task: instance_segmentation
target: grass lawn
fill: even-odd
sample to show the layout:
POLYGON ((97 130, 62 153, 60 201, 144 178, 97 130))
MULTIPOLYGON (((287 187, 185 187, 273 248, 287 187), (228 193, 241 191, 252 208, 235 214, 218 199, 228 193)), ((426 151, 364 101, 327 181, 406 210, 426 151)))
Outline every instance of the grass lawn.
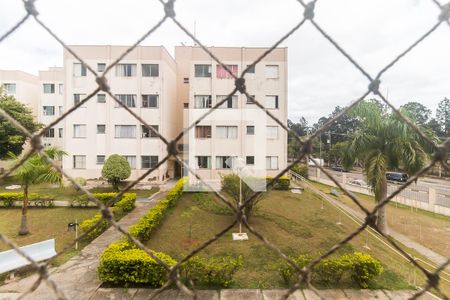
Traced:
MULTIPOLYGON (((325 202, 321 210, 321 198, 313 192, 306 190, 300 195, 285 191, 272 191, 266 194, 260 203, 257 213, 250 221, 253 227, 285 253, 293 256, 301 254, 307 254, 314 257, 326 251, 341 239, 356 229, 356 224, 340 214, 334 207, 325 202), (342 225, 336 225, 339 220, 342 225)), ((230 224, 233 220, 233 216, 227 214, 222 203, 217 200, 213 194, 185 194, 178 204, 169 214, 162 224, 154 233, 147 245, 157 251, 164 251, 176 259, 180 258, 230 224), (188 227, 192 222, 192 237, 188 238, 188 227), (193 207, 198 207, 193 212, 191 217, 184 212, 191 211, 193 207)), ((231 232, 238 232, 237 225, 223 237, 203 250, 200 255, 206 257, 222 255, 243 256, 244 266, 235 276, 234 288, 281 288, 286 286, 274 267, 280 260, 279 256, 254 236, 250 233, 248 241, 232 241, 231 232)), ((357 251, 368 253, 381 261, 384 268, 383 274, 372 284, 371 288, 399 289, 412 288, 408 281, 413 282, 413 268, 391 252, 382 244, 363 233, 339 250, 338 255, 350 252, 357 251), (370 246, 370 250, 363 247, 366 243, 370 246)), ((418 275, 417 280, 418 284, 424 283, 424 279, 418 275)))
MULTIPOLYGON (((417 210, 407 206, 391 202, 387 207, 388 224, 390 228, 398 232, 446 257, 450 257, 450 217, 418 209, 417 210)), ((376 203, 373 197, 366 195, 355 193, 362 205, 372 210, 376 203)), ((348 197, 344 195, 338 197, 330 195, 358 211, 359 209, 356 204, 348 197)), ((326 193, 330 193, 331 187, 320 183, 312 182, 319 189, 326 193)))
MULTIPOLYGON (((86 208, 65 208, 59 207, 57 208, 32 208, 28 210, 28 223, 30 234, 25 236, 18 236, 18 230, 20 225, 21 215, 21 209, 17 208, 4 209, 0 209, 0 232, 4 234, 20 246, 54 238, 56 241, 56 250, 58 253, 75 239, 75 231, 67 231, 67 224, 76 220, 80 223, 85 219, 92 217, 99 210, 86 208)), ((58 265, 66 261, 79 252, 74 249, 55 259, 53 263, 58 265)), ((0 241, 0 252, 9 249, 7 245, 0 241)), ((82 243, 79 243, 79 250, 86 245, 82 243)))

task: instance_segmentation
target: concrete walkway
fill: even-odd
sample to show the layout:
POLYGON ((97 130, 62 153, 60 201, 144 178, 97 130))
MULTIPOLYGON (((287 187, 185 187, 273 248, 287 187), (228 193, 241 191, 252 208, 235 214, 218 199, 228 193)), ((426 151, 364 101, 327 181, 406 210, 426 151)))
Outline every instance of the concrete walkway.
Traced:
MULTIPOLYGON (((412 240, 408 237, 402 234, 395 231, 390 228, 389 231, 389 235, 407 247, 413 249, 437 265, 441 265, 446 262, 447 258, 424 246, 412 240)), ((335 205, 339 207, 361 220, 364 220, 365 216, 361 211, 358 211, 348 206, 341 202, 337 201, 333 198, 318 189, 312 185, 308 183, 303 182, 303 186, 311 189, 335 205)), ((447 266, 447 270, 450 270, 450 266, 447 266)))
MULTIPOLYGON (((96 269, 99 262, 99 257, 106 247, 123 236, 114 228, 110 228, 93 241, 82 250, 80 254, 72 258, 61 266, 50 269, 50 277, 65 294, 68 299, 89 299, 97 290, 100 287, 101 283, 97 277, 96 269)), ((160 187, 160 191, 152 196, 148 201, 136 201, 136 208, 131 212, 119 221, 120 225, 127 229, 132 225, 161 199, 165 197, 166 192, 176 183, 172 181, 160 187)), ((39 277, 35 274, 28 277, 0 286, 0 300, 11 299, 19 298, 20 294, 28 290, 39 277)), ((25 299, 47 300, 56 298, 52 290, 43 282, 34 293, 25 297, 25 299)))

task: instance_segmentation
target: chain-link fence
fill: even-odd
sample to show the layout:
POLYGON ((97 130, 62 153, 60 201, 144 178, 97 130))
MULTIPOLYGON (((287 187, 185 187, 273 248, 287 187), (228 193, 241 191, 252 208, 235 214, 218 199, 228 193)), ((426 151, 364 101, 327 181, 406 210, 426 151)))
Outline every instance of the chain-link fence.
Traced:
MULTIPOLYGON (((30 19, 35 21, 95 76, 97 85, 96 89, 80 102, 71 108, 36 134, 31 133, 4 111, 0 109, 0 115, 9 121, 29 138, 31 147, 22 157, 20 161, 1 176, 0 181, 10 175, 34 153, 39 153, 69 181, 87 195, 88 199, 97 205, 102 215, 102 219, 70 245, 60 252, 57 257, 66 252, 79 240, 106 220, 117 230, 142 249, 168 271, 168 281, 152 296, 154 297, 174 284, 181 290, 190 295, 195 294, 180 281, 178 274, 181 264, 185 262, 225 234, 235 225, 240 222, 255 236, 287 262, 300 274, 297 283, 291 286, 285 294, 285 299, 301 286, 305 284, 319 295, 311 282, 311 271, 320 261, 334 253, 341 247, 359 235, 369 226, 376 228, 376 215, 379 209, 388 204, 390 200, 433 167, 439 161, 447 171, 450 168, 446 160, 450 149, 450 139, 439 145, 432 140, 391 104, 380 90, 381 77, 400 60, 441 26, 450 26, 450 3, 444 5, 435 0, 431 0, 437 7, 437 20, 426 33, 422 35, 410 46, 396 57, 373 77, 320 26, 314 19, 316 0, 306 3, 302 0, 297 0, 305 11, 299 23, 290 30, 241 73, 238 77, 191 33, 176 17, 175 0, 160 1, 165 13, 161 20, 150 29, 99 75, 76 53, 39 18, 39 13, 35 6, 35 0, 23 0, 25 15, 20 21, 0 37, 0 44, 30 19), (163 262, 149 249, 120 226, 113 218, 110 208, 96 198, 86 189, 80 185, 43 151, 41 139, 45 132, 83 105, 100 91, 107 93, 111 98, 161 139, 167 147, 167 155, 155 166, 130 184, 116 196, 116 200, 164 163, 172 156, 203 184, 208 185, 182 159, 177 151, 176 145, 196 124, 214 111, 237 92, 244 94, 280 126, 291 134, 302 146, 298 157, 266 184, 269 187, 284 174, 311 152, 312 141, 324 132, 352 108, 371 94, 378 96, 389 107, 422 138, 434 147, 434 153, 429 163, 386 198, 380 201, 371 211, 364 207, 353 194, 348 191, 324 167, 318 166, 366 215, 364 222, 353 232, 340 241, 304 268, 300 268, 276 245, 272 243, 255 228, 248 223, 243 212, 246 206, 260 194, 256 193, 236 209, 220 192, 215 192, 220 199, 235 211, 235 221, 218 233, 211 239, 200 245, 175 265, 171 267, 163 262), (215 61, 224 68, 235 81, 235 86, 228 96, 208 110, 202 117, 191 124, 176 136, 173 140, 169 140, 156 131, 143 119, 126 106, 112 93, 105 76, 118 63, 139 44, 158 29, 163 23, 171 21, 207 53, 215 61), (278 119, 247 91, 244 76, 251 67, 260 62, 279 45, 306 23, 309 23, 324 37, 368 80, 368 89, 357 99, 343 111, 327 122, 318 130, 306 138, 302 138, 288 128, 286 124, 278 119)), ((0 239, 28 260, 34 270, 39 276, 37 280, 21 297, 32 293, 44 281, 49 285, 59 299, 66 299, 64 290, 54 282, 49 274, 49 264, 54 258, 45 263, 39 263, 30 258, 10 239, 0 232, 0 239)), ((426 270, 392 238, 379 231, 389 244, 409 260, 413 266, 424 274, 427 280, 425 286, 412 297, 415 299, 432 288, 446 298, 439 287, 440 273, 450 262, 450 257, 441 265, 433 271, 426 270)))

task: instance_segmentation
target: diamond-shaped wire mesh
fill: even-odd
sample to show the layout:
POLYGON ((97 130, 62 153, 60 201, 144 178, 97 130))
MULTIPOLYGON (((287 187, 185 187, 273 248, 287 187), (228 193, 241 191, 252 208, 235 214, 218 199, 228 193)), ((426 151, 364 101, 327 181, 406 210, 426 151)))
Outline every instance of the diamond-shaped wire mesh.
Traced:
MULTIPOLYGON (((90 232, 100 225, 103 220, 107 220, 112 226, 152 257, 169 272, 168 281, 152 297, 174 284, 189 296, 194 294, 179 280, 178 273, 180 265, 225 234, 236 224, 240 222, 263 243, 274 251, 300 273, 297 283, 291 286, 284 296, 286 298, 304 283, 320 297, 310 280, 312 269, 321 261, 360 234, 369 226, 377 229, 374 221, 377 211, 436 164, 440 162, 445 169, 450 171, 450 167, 447 162, 447 157, 450 150, 450 139, 439 145, 432 140, 390 103, 380 90, 381 76, 444 23, 450 26, 450 2, 444 5, 435 0, 430 0, 439 8, 437 22, 408 48, 397 56, 374 77, 364 70, 351 55, 346 52, 314 19, 314 11, 317 0, 306 3, 302 0, 297 0, 304 10, 303 16, 299 23, 276 42, 237 77, 228 67, 206 47, 184 26, 177 20, 174 7, 175 0, 161 1, 165 16, 151 28, 116 60, 106 68, 104 73, 100 76, 38 17, 39 13, 35 7, 35 0, 23 0, 26 14, 20 21, 0 37, 0 44, 30 19, 34 20, 95 76, 97 88, 85 98, 37 133, 33 135, 4 111, 0 109, 0 116, 7 119, 30 139, 31 148, 16 165, 7 170, 0 178, 2 180, 11 174, 34 153, 39 153, 66 178, 86 195, 90 201, 95 203, 102 214, 102 219, 60 252, 57 257, 66 252, 78 241, 82 239, 90 232), (193 175, 205 185, 210 186, 181 159, 175 146, 198 122, 210 114, 236 92, 240 92, 253 100, 258 107, 285 130, 291 134, 302 146, 301 151, 296 159, 267 183, 268 188, 277 180, 310 153, 313 139, 329 129, 331 125, 370 94, 377 95, 406 123, 420 136, 434 148, 434 153, 430 162, 390 195, 381 201, 371 210, 364 207, 357 198, 351 193, 325 169, 319 164, 315 165, 346 194, 366 215, 365 220, 358 228, 302 269, 298 266, 276 245, 271 242, 246 221, 243 210, 260 192, 256 193, 236 209, 220 192, 215 192, 218 197, 234 211, 236 217, 234 222, 195 249, 171 268, 163 262, 149 249, 120 226, 113 218, 109 206, 98 200, 86 189, 80 185, 43 151, 41 138, 47 130, 61 121, 88 101, 99 91, 104 91, 119 105, 160 138, 167 147, 167 155, 155 166, 147 171, 129 185, 116 196, 115 201, 169 159, 173 157, 193 175), (200 118, 193 122, 172 140, 168 140, 153 128, 112 94, 105 75, 129 53, 163 24, 170 20, 197 44, 214 60, 224 68, 235 80, 235 87, 228 96, 210 109, 200 118), (304 140, 277 118, 246 90, 244 76, 251 67, 259 62, 307 22, 309 22, 322 35, 356 68, 368 79, 368 89, 348 107, 329 121, 304 140)), ((64 290, 55 283, 49 274, 49 264, 54 258, 44 263, 38 263, 28 256, 9 238, 0 232, 0 239, 28 260, 39 277, 36 281, 21 297, 32 293, 44 281, 50 286, 58 299, 66 299, 64 290)), ((439 288, 440 274, 450 263, 450 256, 444 263, 433 270, 426 269, 400 247, 396 241, 377 230, 394 248, 410 261, 412 265, 423 273, 427 280, 425 285, 411 298, 415 299, 432 288, 448 299, 439 288)))

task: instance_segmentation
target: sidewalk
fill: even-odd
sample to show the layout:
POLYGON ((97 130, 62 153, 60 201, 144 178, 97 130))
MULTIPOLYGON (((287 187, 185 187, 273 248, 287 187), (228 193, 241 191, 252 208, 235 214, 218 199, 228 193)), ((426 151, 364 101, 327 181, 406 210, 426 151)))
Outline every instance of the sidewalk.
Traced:
MULTIPOLYGON (((80 254, 72 258, 61 266, 50 269, 50 277, 65 294, 68 299, 89 299, 96 291, 100 287, 101 283, 97 277, 96 269, 99 262, 99 257, 106 247, 123 236, 116 229, 111 227, 82 250, 80 254)), ((126 229, 137 222, 139 218, 145 214, 150 209, 161 199, 165 197, 165 192, 173 186, 175 182, 169 182, 162 186, 160 191, 152 196, 149 201, 136 201, 136 206, 134 210, 120 220, 118 223, 126 229)), ((13 299, 19 298, 20 294, 28 290, 39 277, 35 274, 30 276, 8 284, 0 286, 0 300, 13 299)), ((31 295, 27 295, 24 299, 34 299, 39 300, 56 299, 55 295, 45 282, 42 282, 38 288, 31 295)))

